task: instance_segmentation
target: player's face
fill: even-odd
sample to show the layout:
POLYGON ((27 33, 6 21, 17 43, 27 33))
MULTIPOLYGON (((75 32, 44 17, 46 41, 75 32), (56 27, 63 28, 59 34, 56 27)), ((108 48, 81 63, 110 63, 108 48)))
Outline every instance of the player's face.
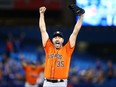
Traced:
POLYGON ((64 41, 65 40, 61 37, 57 36, 52 39, 54 45, 56 49, 60 49, 61 48, 64 41))

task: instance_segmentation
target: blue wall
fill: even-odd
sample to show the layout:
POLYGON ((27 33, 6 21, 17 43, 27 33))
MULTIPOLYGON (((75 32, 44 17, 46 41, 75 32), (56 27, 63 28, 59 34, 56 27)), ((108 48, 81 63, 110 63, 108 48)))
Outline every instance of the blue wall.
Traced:
MULTIPOLYGON (((92 43, 116 43, 116 38, 115 40, 116 34, 116 27, 82 27, 82 29, 81 29, 77 38, 78 41, 86 41, 92 43)), ((26 38, 32 39, 35 40, 41 40, 41 36, 40 31, 38 27, 39 26, 21 26, 23 27, 19 26, 0 26, 0 35, 2 38, 6 36, 8 32, 10 32, 14 34, 14 35, 18 35, 22 32, 24 32, 26 36, 26 38)), ((62 29, 58 29, 63 32, 64 35, 66 40, 64 41, 68 40, 68 38, 71 33, 73 29, 73 27, 62 27, 62 29)), ((53 33, 53 32, 57 30, 56 27, 47 27, 47 30, 50 36, 51 38, 53 33)))

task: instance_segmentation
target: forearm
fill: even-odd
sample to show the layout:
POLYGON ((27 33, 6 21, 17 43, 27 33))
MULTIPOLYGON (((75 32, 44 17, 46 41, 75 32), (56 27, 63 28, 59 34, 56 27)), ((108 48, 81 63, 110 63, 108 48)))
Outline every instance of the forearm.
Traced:
POLYGON ((27 65, 26 62, 22 61, 21 64, 24 69, 27 65))
POLYGON ((46 31, 46 27, 45 22, 44 13, 40 13, 40 17, 39 22, 40 31, 42 32, 46 31))
POLYGON ((78 20, 76 24, 75 25, 73 32, 74 36, 75 34, 76 36, 81 28, 83 19, 83 15, 81 15, 78 20))
POLYGON ((44 14, 46 10, 46 7, 42 6, 44 7, 40 7, 39 10, 40 15, 39 24, 40 29, 41 33, 43 46, 45 46, 47 41, 49 37, 47 32, 46 29, 45 19, 44 14))
POLYGON ((24 57, 23 59, 21 55, 20 59, 21 65, 24 67, 27 65, 25 61, 24 63, 24 57))
POLYGON ((82 25, 83 15, 81 15, 78 20, 76 24, 75 25, 74 29, 69 39, 71 47, 74 47, 75 46, 76 38, 80 29, 82 25))

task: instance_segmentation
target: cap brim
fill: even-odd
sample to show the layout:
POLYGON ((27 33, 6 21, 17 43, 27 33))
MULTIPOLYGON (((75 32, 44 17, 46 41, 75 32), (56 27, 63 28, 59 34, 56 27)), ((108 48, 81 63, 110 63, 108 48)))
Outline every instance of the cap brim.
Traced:
POLYGON ((61 34, 56 34, 52 36, 54 37, 53 38, 57 36, 64 38, 63 37, 61 34))

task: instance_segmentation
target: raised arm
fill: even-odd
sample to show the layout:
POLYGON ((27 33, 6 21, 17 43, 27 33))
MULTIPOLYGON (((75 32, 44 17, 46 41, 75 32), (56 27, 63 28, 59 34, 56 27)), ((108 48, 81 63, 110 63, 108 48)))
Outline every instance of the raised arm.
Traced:
POLYGON ((46 10, 46 7, 40 7, 39 10, 40 15, 39 22, 39 26, 42 38, 42 43, 44 48, 49 37, 47 32, 46 29, 45 21, 44 14, 46 10))
POLYGON ((85 15, 81 14, 83 15, 79 16, 79 18, 76 24, 75 25, 74 29, 72 33, 73 34, 71 34, 69 39, 71 48, 75 46, 77 36, 80 29, 81 29, 83 17, 85 15))
POLYGON ((28 65, 26 64, 28 63, 24 62, 24 58, 21 54, 19 58, 20 59, 22 67, 24 68, 28 65))

